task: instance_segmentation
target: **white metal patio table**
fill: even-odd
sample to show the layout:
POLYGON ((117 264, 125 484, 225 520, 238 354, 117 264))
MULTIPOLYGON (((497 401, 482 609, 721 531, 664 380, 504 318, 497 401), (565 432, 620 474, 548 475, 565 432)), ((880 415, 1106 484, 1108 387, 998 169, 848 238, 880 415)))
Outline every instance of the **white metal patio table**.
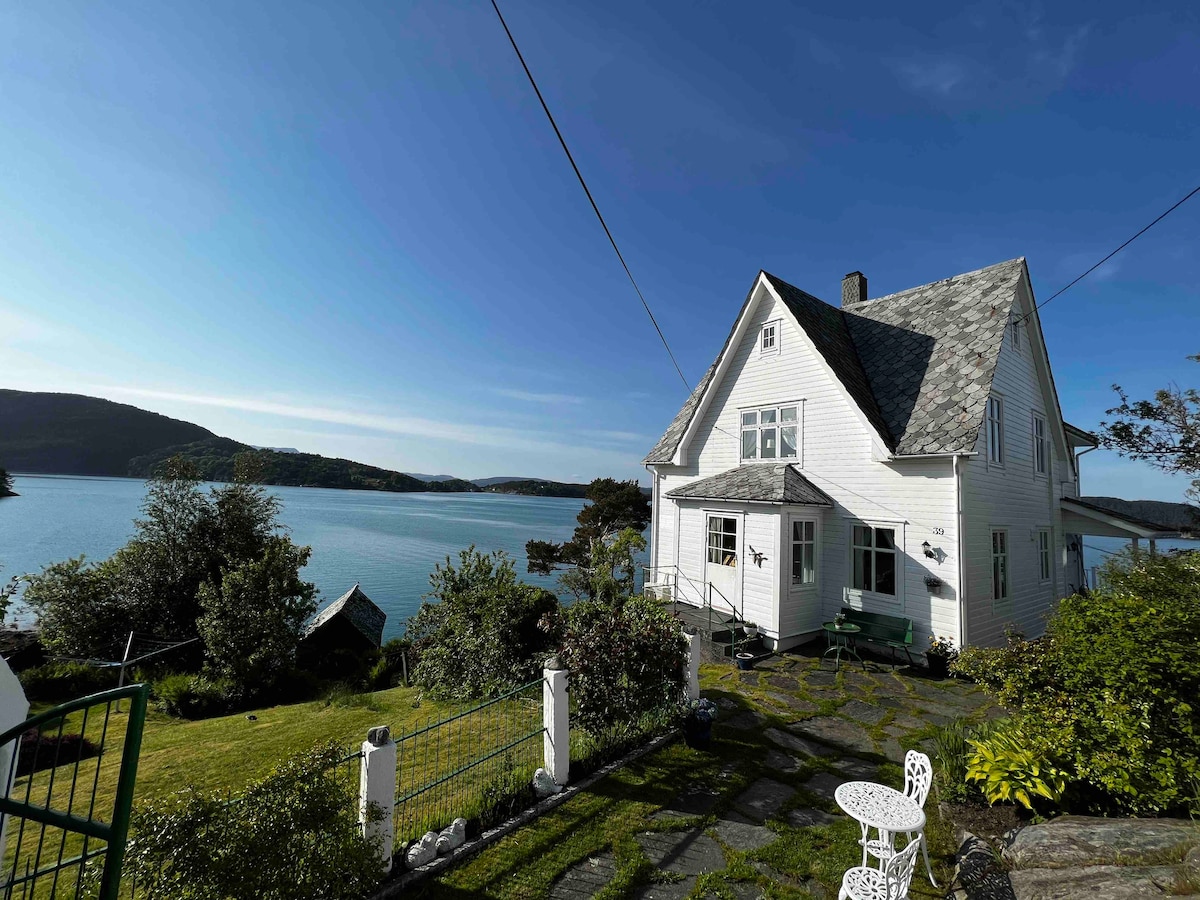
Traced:
POLYGON ((867 847, 869 830, 874 827, 879 833, 880 841, 894 854, 894 835, 899 832, 918 835, 916 839, 921 841, 927 872, 931 885, 938 887, 933 876, 925 842, 924 829, 926 822, 925 814, 915 801, 900 791, 878 783, 863 781, 851 781, 838 786, 835 791, 835 801, 846 813, 859 822, 862 829, 863 858, 862 865, 866 867, 868 854, 867 847))

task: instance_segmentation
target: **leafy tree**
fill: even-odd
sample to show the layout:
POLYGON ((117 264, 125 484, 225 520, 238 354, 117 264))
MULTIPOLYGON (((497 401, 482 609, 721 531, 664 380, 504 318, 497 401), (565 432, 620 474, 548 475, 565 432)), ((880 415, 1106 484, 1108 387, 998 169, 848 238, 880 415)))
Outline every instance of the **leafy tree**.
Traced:
POLYGON ((558 600, 551 592, 518 581, 511 558, 502 552, 481 554, 473 546, 460 552, 457 567, 447 556, 445 565, 438 565, 430 577, 431 589, 417 614, 408 621, 407 632, 418 660, 413 674, 416 681, 438 696, 463 699, 498 695, 536 678, 544 658, 554 648, 558 634, 541 629, 540 624, 558 610, 558 600))
POLYGON ((614 590, 614 581, 622 584, 618 594, 628 595, 633 589, 633 554, 645 547, 622 533, 630 529, 639 536, 651 520, 651 502, 635 481, 620 481, 601 477, 588 485, 587 499, 591 501, 577 516, 578 523, 571 540, 560 544, 535 540, 527 541, 528 572, 547 575, 557 570, 565 570, 561 582, 564 588, 576 596, 594 599, 614 590))
MULTIPOLYGON (((1101 422, 1101 444, 1131 459, 1146 461, 1170 473, 1200 475, 1200 392, 1193 388, 1185 390, 1173 385, 1155 392, 1153 400, 1130 401, 1125 391, 1118 385, 1113 385, 1122 403, 1106 412, 1117 417, 1113 422, 1101 422)), ((1200 478, 1195 478, 1187 494, 1200 501, 1200 478)), ((1200 363, 1200 354, 1187 358, 1200 363)))
POLYGON ((225 573, 219 585, 207 581, 200 586, 198 596, 202 612, 197 623, 198 630, 205 646, 209 665, 216 674, 242 686, 268 687, 276 684, 292 663, 303 625, 316 609, 315 586, 300 579, 299 571, 307 562, 312 549, 295 546, 287 537, 271 537, 262 558, 249 560, 225 573))
MULTIPOLYGON (((305 618, 311 613, 315 587, 298 579, 310 550, 294 546, 278 522, 279 501, 251 483, 237 483, 201 490, 194 468, 183 459, 170 460, 150 483, 133 538, 106 561, 89 565, 81 558, 55 564, 30 579, 24 598, 38 615, 46 645, 52 652, 72 656, 115 658, 131 631, 179 640, 205 636, 204 650, 217 672, 252 679, 238 684, 241 689, 270 686, 256 679, 274 675, 289 662, 305 618), (282 633, 265 636, 267 622, 278 626, 282 633)), ((197 652, 193 658, 175 657, 172 664, 198 666, 203 656, 197 652)))
POLYGON ((1087 597, 1078 595, 1063 599, 1049 620, 1045 637, 1031 643, 1012 636, 1006 648, 965 650, 954 665, 956 671, 972 677, 1012 713, 1014 730, 1028 736, 1028 750, 1072 777, 1064 802, 1072 809, 1109 813, 1158 814, 1197 808, 1196 786, 1200 781, 1200 655, 1196 652, 1200 623, 1200 553, 1115 558, 1107 564, 1103 586, 1087 597))

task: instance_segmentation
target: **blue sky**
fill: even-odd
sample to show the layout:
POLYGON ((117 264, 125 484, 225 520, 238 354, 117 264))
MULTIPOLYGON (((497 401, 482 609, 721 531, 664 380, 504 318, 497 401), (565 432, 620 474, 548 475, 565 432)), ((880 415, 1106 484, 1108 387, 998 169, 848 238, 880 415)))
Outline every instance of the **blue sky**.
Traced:
MULTIPOLYGON (((586 479, 598 475, 645 476, 638 463, 686 395, 591 213, 487 2, 415 3, 18 4, 0 10, 0 348, 4 386, 96 394, 180 417, 252 444, 290 446, 412 471, 586 479)), ((831 300, 845 271, 864 270, 877 296, 1020 255, 1028 257, 1036 293, 1044 299, 1200 182, 1200 7, 1186 3, 922 4, 855 4, 815 13, 786 3, 557 3, 510 0, 502 8, 690 382, 709 365, 759 267, 831 300)), ((1199 198, 1041 313, 1066 418, 1095 428, 1118 381, 1139 397, 1170 381, 1200 384, 1200 305, 1199 198)), ((1087 457, 1085 491, 1178 500, 1185 484, 1099 452, 1087 457)))

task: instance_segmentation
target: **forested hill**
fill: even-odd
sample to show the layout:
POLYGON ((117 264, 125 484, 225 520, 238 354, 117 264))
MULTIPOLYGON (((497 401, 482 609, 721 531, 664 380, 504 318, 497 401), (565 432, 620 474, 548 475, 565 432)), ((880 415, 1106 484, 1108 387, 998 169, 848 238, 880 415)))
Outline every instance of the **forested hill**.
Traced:
POLYGON ((166 447, 130 460, 127 475, 149 477, 164 460, 177 455, 185 457, 195 464, 202 478, 213 481, 231 481, 234 475, 235 458, 247 453, 257 473, 256 479, 265 484, 405 492, 424 491, 457 492, 479 490, 472 483, 457 479, 435 482, 425 482, 402 473, 348 460, 296 452, 285 452, 255 448, 227 438, 215 437, 182 446, 166 447))
POLYGON ((585 498, 588 485, 584 484, 563 483, 538 479, 527 479, 487 484, 482 488, 485 492, 554 497, 585 498))
POLYGON ((94 475, 126 475, 130 459, 162 447, 179 445, 216 438, 212 432, 197 425, 108 400, 72 394, 29 392, 0 389, 0 464, 11 472, 94 475))

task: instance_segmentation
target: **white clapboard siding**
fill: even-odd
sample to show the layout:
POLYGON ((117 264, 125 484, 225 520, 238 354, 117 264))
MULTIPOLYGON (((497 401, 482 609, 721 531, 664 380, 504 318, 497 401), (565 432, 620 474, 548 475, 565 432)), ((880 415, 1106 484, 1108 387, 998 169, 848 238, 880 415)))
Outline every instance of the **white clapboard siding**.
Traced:
MULTIPOLYGON (((1035 411, 1045 417, 1049 434, 1058 411, 1048 385, 1039 377, 1034 358, 1040 336, 1030 329, 1023 329, 1019 351, 1013 348, 1009 334, 1004 340, 993 381, 993 393, 1003 397, 1005 462, 1001 467, 987 460, 986 425, 981 429, 976 456, 966 463, 963 482, 968 640, 972 645, 993 646, 1003 643, 1005 630, 1011 628, 1032 638, 1042 635, 1046 615, 1068 588, 1065 560, 1066 546, 1059 505, 1062 494, 1074 492, 1072 465, 1051 440, 1048 475, 1037 475, 1034 470, 1032 416, 1035 411), (1009 601, 1000 604, 993 599, 991 530, 1008 530, 1009 601), (1052 528, 1054 550, 1050 581, 1040 581, 1037 529, 1052 528)), ((1029 299, 1022 288, 1015 314, 1020 315, 1029 310, 1029 299)))
MULTIPOLYGON (((869 596, 860 600, 864 608, 912 617, 919 650, 930 633, 957 635, 956 521, 952 465, 949 458, 882 462, 872 457, 872 436, 859 412, 826 368, 786 309, 760 283, 749 329, 735 353, 725 378, 717 385, 690 446, 687 466, 658 466, 662 494, 695 480, 735 468, 740 464, 740 408, 802 402, 801 471, 834 500, 834 508, 821 510, 818 611, 787 602, 787 614, 781 618, 779 600, 787 586, 790 546, 783 546, 781 508, 761 506, 757 515, 770 517, 776 547, 771 588, 763 587, 752 603, 771 602, 770 615, 755 619, 770 636, 786 644, 830 620, 846 597, 850 560, 850 524, 855 519, 881 524, 895 522, 905 541, 903 592, 893 601, 869 596), (781 320, 779 353, 768 357, 757 352, 762 323, 781 320), (938 596, 932 596, 923 581, 931 573, 946 583, 938 596), (926 558, 920 548, 924 540, 943 551, 940 563, 926 558)), ((685 558, 702 559, 703 516, 687 526, 688 509, 682 509, 675 554, 683 567, 685 558)), ((673 501, 664 497, 660 524, 670 520, 673 501)), ((746 578, 747 599, 758 590, 757 574, 746 578)), ((668 557, 665 545, 660 564, 668 557)))

